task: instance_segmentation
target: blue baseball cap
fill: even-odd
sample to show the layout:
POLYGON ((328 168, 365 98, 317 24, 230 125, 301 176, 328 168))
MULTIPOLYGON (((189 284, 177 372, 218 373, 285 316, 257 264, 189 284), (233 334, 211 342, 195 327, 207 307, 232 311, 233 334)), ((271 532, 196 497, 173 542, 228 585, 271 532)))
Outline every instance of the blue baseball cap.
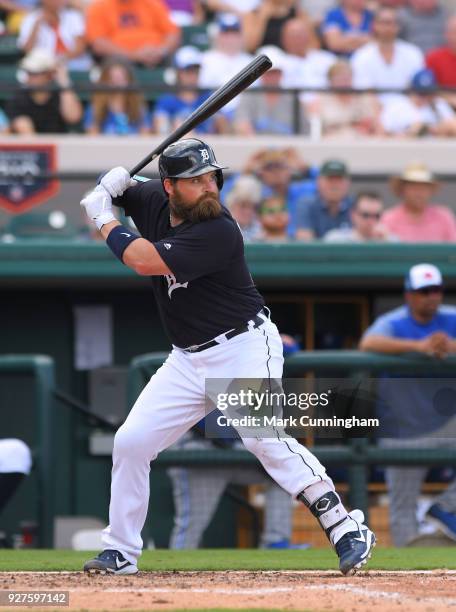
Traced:
POLYGON ((412 89, 422 92, 432 90, 437 87, 437 82, 433 71, 427 68, 425 68, 418 71, 413 77, 410 85, 412 89))
POLYGON ((217 24, 219 28, 219 31, 223 32, 232 31, 241 31, 241 24, 239 18, 235 14, 227 13, 221 13, 217 20, 217 24))

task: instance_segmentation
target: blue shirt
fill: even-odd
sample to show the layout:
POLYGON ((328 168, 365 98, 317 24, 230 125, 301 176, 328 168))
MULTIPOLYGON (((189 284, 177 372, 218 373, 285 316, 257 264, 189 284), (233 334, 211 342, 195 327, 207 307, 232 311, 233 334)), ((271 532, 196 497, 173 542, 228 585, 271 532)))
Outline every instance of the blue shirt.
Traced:
MULTIPOLYGON (((298 221, 299 219, 298 214, 300 198, 306 197, 310 198, 316 195, 316 185, 315 178, 318 174, 318 168, 309 168, 309 178, 297 181, 292 181, 289 186, 286 198, 286 205, 289 216, 289 221, 287 233, 290 238, 294 238, 299 225, 298 221)), ((221 195, 222 202, 225 203, 227 195, 233 187, 240 175, 238 174, 230 177, 225 180, 223 189, 221 195)), ((262 203, 266 199, 277 194, 269 187, 263 184, 261 198, 262 203)))
MULTIPOLYGON (((207 100, 211 93, 203 93, 196 98, 193 102, 189 102, 174 94, 166 94, 159 97, 156 103, 154 111, 155 115, 165 115, 168 120, 171 121, 179 120, 183 121, 203 103, 207 100)), ((199 124, 195 129, 195 132, 200 133, 212 133, 214 130, 214 126, 213 117, 199 124)))
MULTIPOLYGON (((150 128, 150 117, 146 110, 144 109, 139 120, 135 122, 131 122, 125 113, 116 113, 110 110, 108 112, 100 128, 101 133, 113 135, 127 135, 138 134, 141 128, 150 128)), ((86 130, 94 125, 94 117, 92 104, 86 108, 84 119, 84 127, 86 130)))
MULTIPOLYGON (((380 420, 380 436, 401 438, 421 436, 441 428, 456 412, 456 381, 452 378, 433 378, 420 375, 414 378, 399 376, 384 375, 378 385, 377 413, 380 420)), ((447 333, 451 338, 456 338, 456 306, 440 306, 434 318, 429 323, 420 323, 413 318, 408 306, 402 306, 380 317, 369 327, 363 336, 377 335, 400 339, 419 340, 439 331, 447 333)))
POLYGON ((353 201, 352 197, 348 196, 340 202, 339 209, 335 215, 330 214, 329 209, 319 193, 314 192, 314 194, 307 194, 300 198, 296 205, 297 208, 296 215, 297 228, 311 230, 314 234, 316 238, 321 238, 330 230, 351 227, 350 211, 353 201))
MULTIPOLYGON (((370 33, 372 28, 373 12, 366 9, 363 12, 363 16, 359 26, 355 27, 350 23, 344 10, 341 6, 328 11, 322 24, 321 29, 323 33, 327 30, 336 27, 342 32, 348 34, 370 33)), ((349 56, 351 54, 346 53, 345 56, 349 56)))

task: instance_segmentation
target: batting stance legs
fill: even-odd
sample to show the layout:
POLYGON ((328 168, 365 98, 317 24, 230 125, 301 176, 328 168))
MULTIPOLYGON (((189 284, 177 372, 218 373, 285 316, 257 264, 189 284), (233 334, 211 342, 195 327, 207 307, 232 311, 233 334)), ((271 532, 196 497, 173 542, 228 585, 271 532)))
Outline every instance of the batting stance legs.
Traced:
MULTIPOLYGON (((248 373, 249 378, 281 378, 283 366, 282 345, 276 326, 263 314, 264 324, 201 352, 191 353, 175 348, 141 393, 125 423, 116 433, 114 445, 110 513, 110 524, 104 531, 103 542, 106 549, 119 551, 129 565, 128 573, 134 573, 142 547, 141 530, 145 522, 149 499, 149 463, 205 415, 205 378, 243 378, 248 373)), ((312 453, 292 438, 269 437, 265 438, 242 438, 246 448, 255 454, 271 477, 292 496, 304 502, 318 519, 341 558, 341 570, 345 573, 354 569, 351 557, 342 567, 342 557, 338 547, 345 535, 354 532, 368 540, 366 560, 372 545, 373 534, 363 525, 360 511, 347 514, 324 467, 312 453)), ((365 561, 357 559, 358 564, 365 561)))

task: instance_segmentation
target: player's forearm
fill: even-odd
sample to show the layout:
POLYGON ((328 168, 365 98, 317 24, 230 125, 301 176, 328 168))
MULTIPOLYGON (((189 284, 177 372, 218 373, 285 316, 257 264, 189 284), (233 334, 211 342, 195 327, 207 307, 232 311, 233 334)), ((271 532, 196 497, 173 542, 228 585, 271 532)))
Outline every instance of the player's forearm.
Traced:
POLYGON ((420 351, 420 343, 415 340, 391 338, 386 336, 372 335, 361 339, 359 346, 360 351, 366 351, 393 354, 401 354, 420 351))
MULTIPOLYGON (((123 263, 135 271, 139 275, 149 276, 170 274, 172 273, 162 259, 154 245, 144 238, 138 238, 129 244, 123 252, 122 259, 123 263)), ((135 233, 124 227, 117 221, 112 221, 102 226, 100 232, 104 239, 107 240, 111 232, 115 227, 119 226, 125 229, 125 233, 129 233, 132 235, 135 233)))

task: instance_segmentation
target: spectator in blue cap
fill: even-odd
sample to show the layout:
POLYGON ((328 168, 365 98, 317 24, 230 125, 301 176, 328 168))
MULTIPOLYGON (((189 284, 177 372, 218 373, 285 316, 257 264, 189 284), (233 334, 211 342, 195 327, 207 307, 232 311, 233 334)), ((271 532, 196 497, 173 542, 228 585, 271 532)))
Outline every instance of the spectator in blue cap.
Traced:
POLYGON ((384 131, 390 135, 414 137, 431 136, 437 136, 448 137, 456 135, 456 114, 449 104, 436 92, 437 82, 433 73, 428 67, 418 71, 412 78, 410 85, 412 92, 409 96, 395 96, 391 101, 386 103, 382 112, 380 120, 384 131))
MULTIPOLYGON (((177 51, 174 58, 176 85, 183 88, 175 93, 164 94, 158 98, 155 108, 153 122, 153 131, 160 134, 167 134, 175 129, 198 107, 209 97, 210 92, 200 92, 196 89, 190 89, 198 87, 201 62, 201 53, 195 46, 184 46, 177 51)), ((195 133, 212 133, 217 131, 217 116, 200 123, 195 129, 195 133)))
MULTIPOLYGON (((238 73, 252 60, 252 56, 245 52, 240 19, 234 14, 221 14, 218 18, 214 32, 210 49, 202 53, 199 83, 200 87, 210 89, 216 89, 238 73)), ((231 118, 238 103, 239 96, 225 106, 224 110, 231 118)))

